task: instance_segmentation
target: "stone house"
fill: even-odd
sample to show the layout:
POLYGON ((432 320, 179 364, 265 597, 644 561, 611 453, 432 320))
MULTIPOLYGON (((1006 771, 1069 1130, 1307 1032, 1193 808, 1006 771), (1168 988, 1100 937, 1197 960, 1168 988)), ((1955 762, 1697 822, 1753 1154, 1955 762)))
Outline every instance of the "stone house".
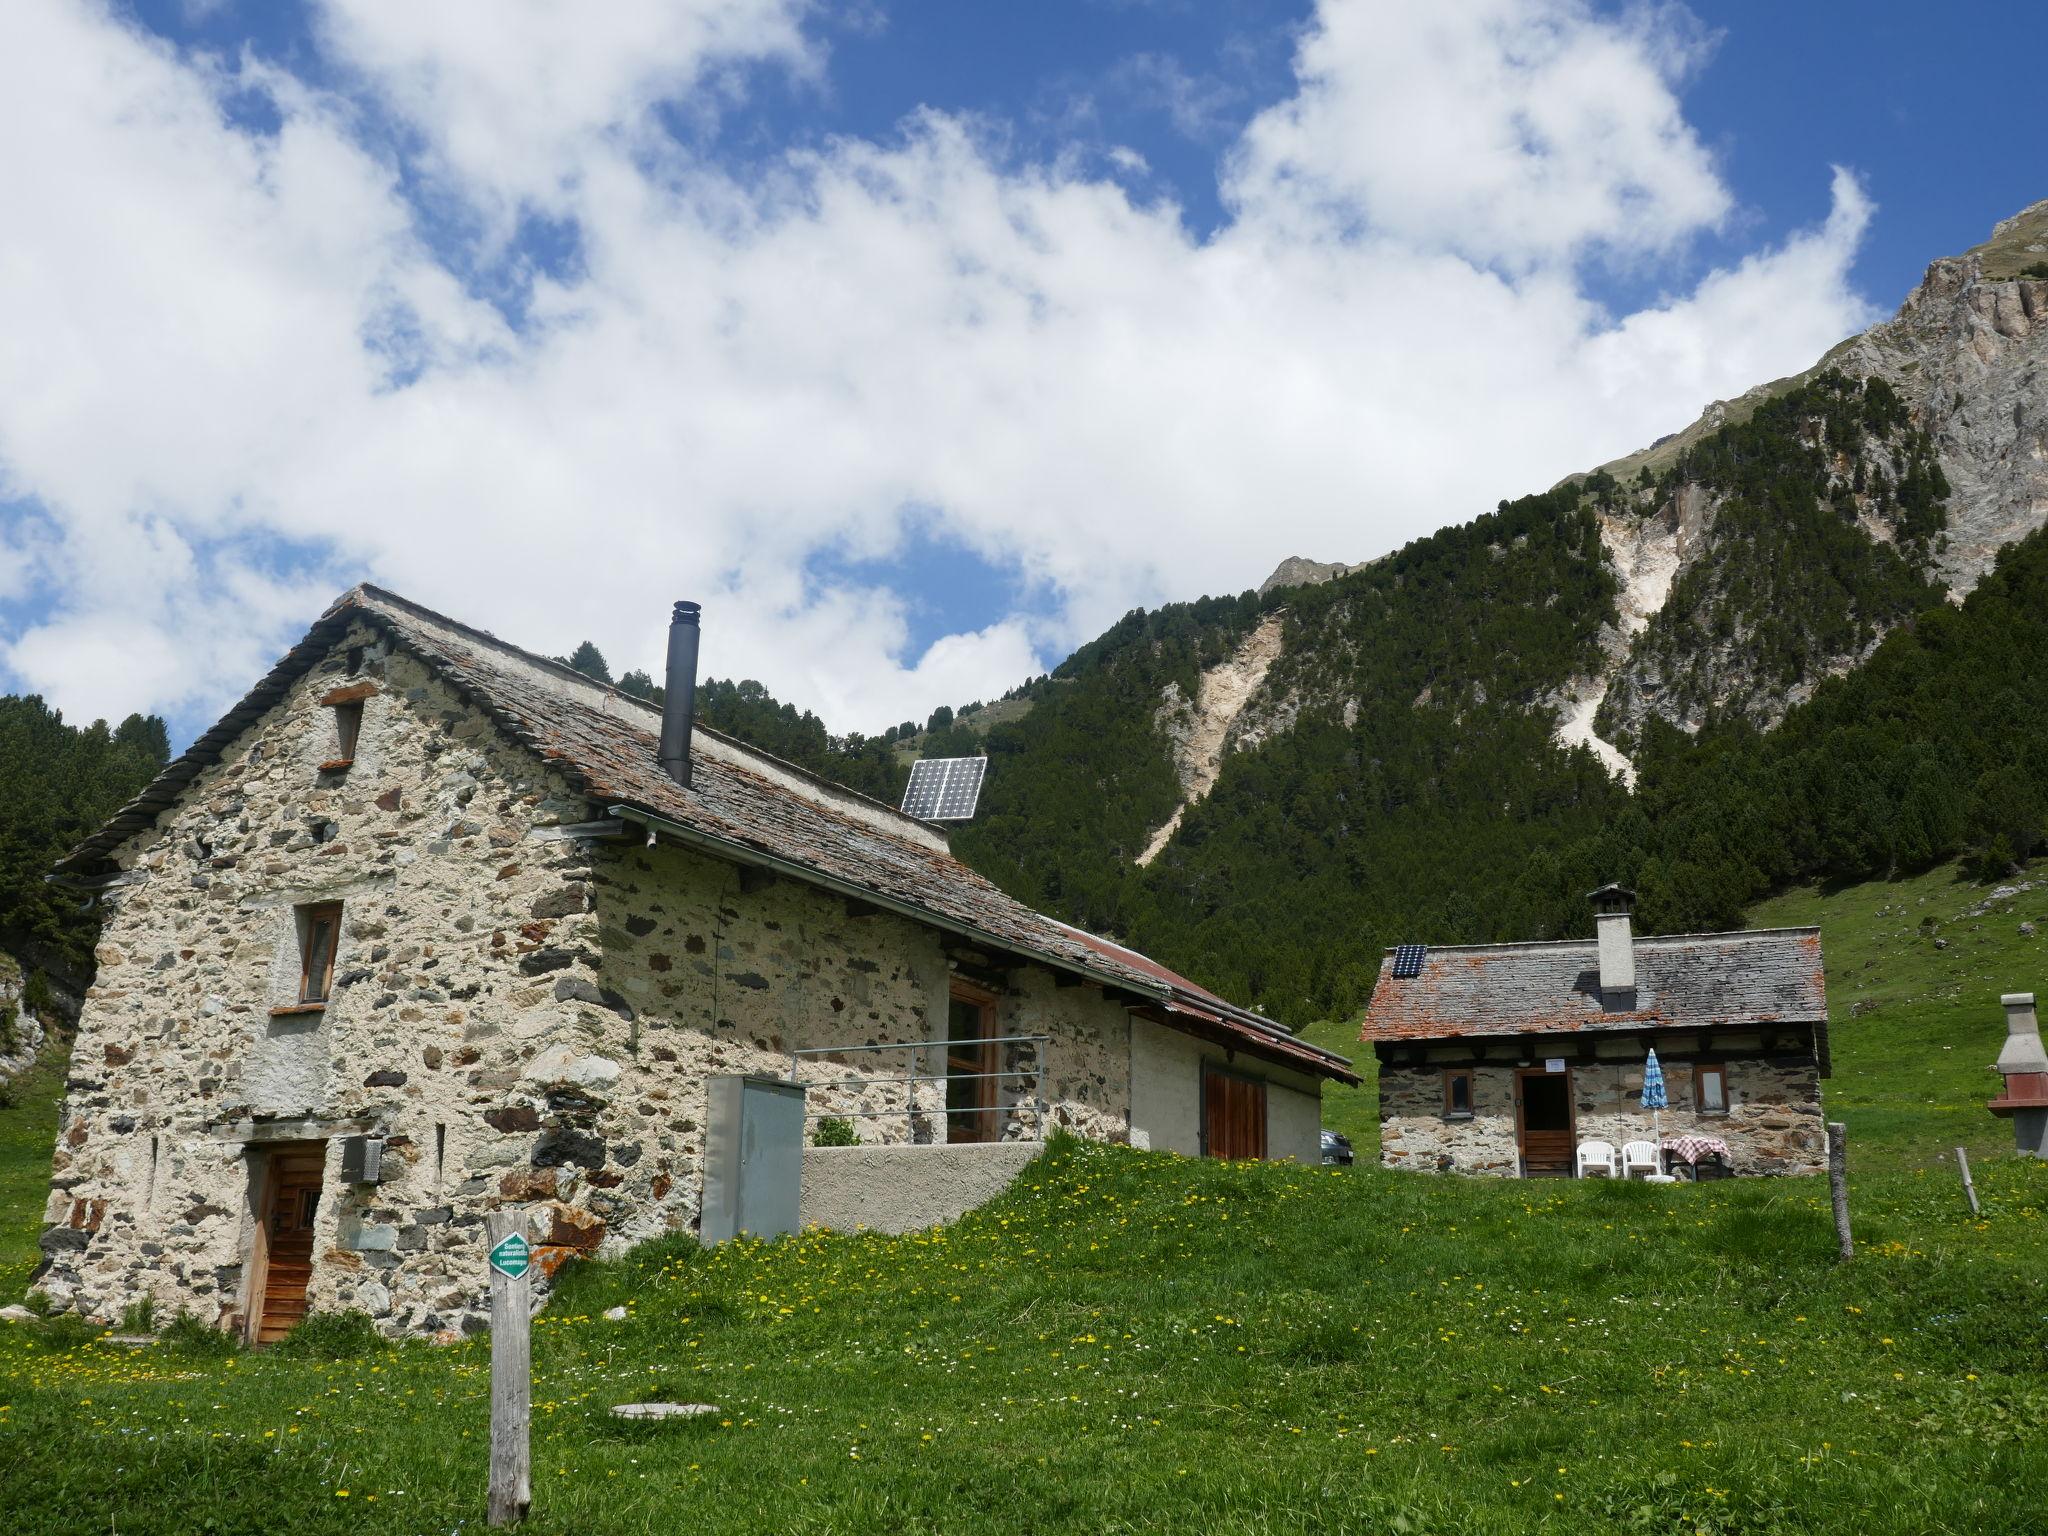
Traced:
MULTIPOLYGON (((36 1283, 55 1305, 106 1318, 144 1295, 267 1341, 310 1308, 362 1308, 393 1335, 482 1325, 484 1212, 530 1207, 548 1262, 697 1226, 710 1076, 759 1073, 811 1082, 810 1113, 848 1116, 871 1151, 933 1156, 1005 1153, 1013 1170, 1050 1127, 1177 1152, 1316 1159, 1321 1081, 1352 1078, 1347 1064, 1130 951, 1032 912, 950 857, 944 832, 692 723, 696 609, 677 605, 667 713, 374 587, 345 594, 243 700, 52 877, 95 892, 106 910, 96 978, 79 1021, 36 1283)), ((870 1166, 882 1192, 916 1184, 914 1168, 870 1166)))
POLYGON ((1652 1120, 1639 1104, 1647 1052, 1656 1048, 1670 1104, 1660 1117, 1665 1138, 1692 1132, 1725 1141, 1734 1173, 1818 1173, 1826 1160, 1820 1081, 1831 1074, 1822 952, 1817 928, 1637 938, 1631 932, 1632 893, 1611 885, 1595 893, 1596 940, 1471 946, 1404 946, 1385 955, 1361 1033, 1379 1062, 1381 1161, 1391 1167, 1515 1176, 1571 1176, 1579 1142, 1649 1139, 1652 1120))

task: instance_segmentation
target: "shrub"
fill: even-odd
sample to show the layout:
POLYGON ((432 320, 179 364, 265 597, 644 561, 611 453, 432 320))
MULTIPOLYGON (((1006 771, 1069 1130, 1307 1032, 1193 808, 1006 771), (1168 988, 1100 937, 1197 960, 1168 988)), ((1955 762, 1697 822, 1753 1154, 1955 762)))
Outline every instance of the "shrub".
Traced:
POLYGON ((827 1117, 819 1120, 813 1133, 813 1145, 819 1147, 833 1147, 852 1146, 858 1144, 858 1137, 851 1120, 835 1117, 827 1117))
POLYGON ((182 1308, 164 1329, 161 1336, 166 1347, 180 1354, 209 1359, 223 1358, 237 1352, 240 1344, 232 1334, 206 1324, 182 1308))
POLYGON ((20 1049, 19 1011, 15 1003, 0 1003, 0 1055, 13 1055, 20 1049))
POLYGON ((335 1360, 357 1358, 382 1350, 386 1347, 367 1314, 353 1311, 309 1313, 284 1339, 274 1346, 273 1353, 286 1357, 335 1360))
POLYGON ((2020 272, 2019 276, 2032 279, 2048 279, 2048 261, 2041 261, 2030 264, 2020 272))
POLYGON ((23 989, 22 1002, 27 1009, 48 1024, 49 1017, 56 1007, 55 997, 46 973, 35 971, 28 976, 23 989))
POLYGON ((123 1332, 133 1334, 150 1334, 155 1332, 155 1309, 153 1296, 146 1295, 131 1303, 124 1309, 121 1325, 123 1332))

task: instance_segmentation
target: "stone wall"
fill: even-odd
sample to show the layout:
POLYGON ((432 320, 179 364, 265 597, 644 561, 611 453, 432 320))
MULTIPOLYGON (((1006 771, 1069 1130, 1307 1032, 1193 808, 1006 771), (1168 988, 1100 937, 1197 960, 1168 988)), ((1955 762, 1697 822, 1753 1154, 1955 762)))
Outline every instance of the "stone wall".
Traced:
MULTIPOLYGON (((1670 1106, 1658 1116, 1665 1138, 1691 1132, 1718 1137, 1728 1144, 1733 1170, 1740 1175, 1817 1173, 1825 1167, 1825 1136, 1817 1066, 1808 1058, 1723 1058, 1729 1102, 1725 1115, 1698 1112, 1690 1063, 1664 1064, 1670 1106)), ((1391 1167, 1435 1171, 1446 1166, 1456 1172, 1515 1176, 1519 1170, 1514 1101, 1515 1067, 1485 1064, 1473 1068, 1473 1113, 1469 1118, 1449 1119, 1443 1111, 1443 1065, 1433 1063, 1421 1068, 1386 1063, 1380 1074, 1381 1162, 1391 1167)), ((1576 1140, 1606 1140, 1619 1149, 1626 1141, 1650 1138, 1651 1115, 1640 1108, 1642 1062, 1571 1063, 1576 1140)))
MULTIPOLYGON (((996 991, 998 1033, 1045 1035, 1045 1128, 1038 1125, 1038 1049, 1005 1046, 1001 1125, 1006 1138, 1033 1142, 1052 1125, 1117 1139, 1130 1128, 1130 1018, 1093 986, 1061 987, 1040 967, 998 973, 920 923, 861 910, 798 880, 761 880, 694 850, 563 832, 602 815, 415 658, 364 625, 347 635, 158 820, 119 851, 95 983, 83 1008, 46 1217, 41 1288, 55 1305, 110 1319, 141 1296, 229 1327, 248 1317, 261 1169, 276 1144, 325 1141, 327 1177, 315 1221, 314 1307, 366 1309, 391 1334, 483 1326, 482 1216, 500 1205, 533 1208, 546 1262, 696 1226, 708 1074, 789 1071, 791 1047, 943 1040, 955 970, 996 991), (297 999, 303 907, 336 900, 344 909, 331 1001, 318 1011, 283 1011, 297 999), (370 685, 354 764, 322 773, 336 753, 331 691, 370 685), (387 1138, 382 1184, 342 1186, 340 1137, 374 1130, 387 1138)), ((854 1121, 865 1141, 944 1140, 941 1090, 927 1082, 913 1106, 900 1085, 817 1090, 819 1111, 883 1111, 854 1121)), ((804 1080, 907 1075, 906 1052, 804 1058, 804 1080)))

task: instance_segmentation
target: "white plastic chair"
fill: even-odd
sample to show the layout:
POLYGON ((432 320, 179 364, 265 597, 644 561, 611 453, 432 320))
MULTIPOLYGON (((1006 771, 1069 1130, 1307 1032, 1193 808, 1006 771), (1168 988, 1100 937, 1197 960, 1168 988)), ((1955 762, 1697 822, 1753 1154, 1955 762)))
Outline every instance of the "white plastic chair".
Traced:
POLYGON ((1648 1175, 1662 1172, 1658 1144, 1648 1140, 1636 1140, 1625 1143, 1621 1149, 1621 1176, 1626 1179, 1633 1176, 1639 1171, 1648 1175))
POLYGON ((1589 1140, 1579 1144, 1577 1151, 1577 1172, 1579 1177, 1586 1178, 1589 1168, 1602 1167, 1609 1178, 1618 1177, 1615 1150, 1611 1144, 1600 1140, 1589 1140))

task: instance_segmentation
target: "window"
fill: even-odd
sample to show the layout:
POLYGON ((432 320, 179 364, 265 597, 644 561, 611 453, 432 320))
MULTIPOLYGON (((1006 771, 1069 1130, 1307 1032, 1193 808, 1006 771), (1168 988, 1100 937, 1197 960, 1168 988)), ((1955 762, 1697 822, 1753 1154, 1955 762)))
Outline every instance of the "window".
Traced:
POLYGON ((1443 1086, 1444 1090, 1443 1113, 1447 1119, 1465 1119, 1473 1117, 1472 1098, 1472 1074, 1469 1070, 1445 1071, 1443 1086))
POLYGON ((338 940, 342 908, 338 902, 299 908, 299 927, 302 963, 298 1002, 301 1008, 324 1006, 329 999, 338 940))
POLYGON ((1700 1114, 1725 1114, 1729 1111, 1724 1067, 1719 1065, 1701 1065, 1695 1068, 1696 1108, 1700 1114))
POLYGON ((332 690, 320 700, 321 705, 331 710, 334 727, 333 756, 321 762, 318 770, 323 773, 344 771, 354 764, 364 713, 364 701, 376 691, 373 684, 362 683, 332 690))
POLYGON ((946 1140, 950 1143, 979 1143, 997 1140, 995 1047, 988 1042, 995 1033, 995 995, 958 979, 953 984, 949 1001, 946 1053, 946 1140))

